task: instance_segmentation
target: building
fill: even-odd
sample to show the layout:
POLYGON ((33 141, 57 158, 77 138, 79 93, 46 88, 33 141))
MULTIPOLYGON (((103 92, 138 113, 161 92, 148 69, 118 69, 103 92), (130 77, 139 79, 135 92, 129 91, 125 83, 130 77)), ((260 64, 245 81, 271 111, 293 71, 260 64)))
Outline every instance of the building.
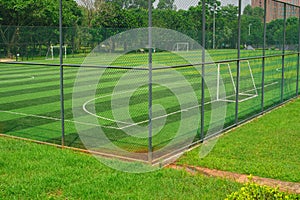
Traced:
MULTIPOLYGON (((279 19, 284 18, 284 4, 282 3, 271 0, 267 0, 267 19, 266 17, 267 22, 269 22, 275 19, 279 19)), ((294 16, 299 17, 299 8, 294 6, 288 5, 291 4, 299 6, 300 6, 300 0, 281 0, 279 1, 289 3, 286 7, 286 14, 287 18, 290 17, 294 16)), ((259 7, 264 8, 264 0, 251 0, 251 6, 254 7, 259 7)))

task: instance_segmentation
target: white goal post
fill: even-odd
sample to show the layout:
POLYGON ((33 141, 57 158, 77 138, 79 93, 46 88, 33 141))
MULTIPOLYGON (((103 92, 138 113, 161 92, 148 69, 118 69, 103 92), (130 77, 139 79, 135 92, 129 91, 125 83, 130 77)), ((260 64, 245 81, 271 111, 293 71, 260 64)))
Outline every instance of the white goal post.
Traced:
POLYGON ((176 52, 180 51, 184 51, 188 52, 189 50, 189 43, 187 42, 177 42, 173 47, 173 51, 177 51, 176 52))
MULTIPOLYGON (((50 45, 50 47, 48 49, 46 56, 46 60, 49 59, 54 60, 54 49, 60 49, 60 46, 56 46, 50 45)), ((65 60, 67 57, 67 45, 62 46, 63 48, 63 53, 65 60)))
MULTIPOLYGON (((234 73, 233 73, 229 63, 219 63, 217 67, 217 91, 216 100, 219 101, 233 102, 237 101, 235 99, 237 90, 236 83, 236 77, 234 77, 234 73), (221 80, 225 86, 225 94, 221 94, 220 88, 221 80), (229 91, 229 95, 227 95, 228 90, 229 91)), ((244 61, 241 61, 240 72, 239 91, 238 93, 239 97, 239 101, 237 102, 242 102, 254 98, 258 96, 257 87, 256 87, 254 78, 252 70, 250 64, 248 60, 244 61)))

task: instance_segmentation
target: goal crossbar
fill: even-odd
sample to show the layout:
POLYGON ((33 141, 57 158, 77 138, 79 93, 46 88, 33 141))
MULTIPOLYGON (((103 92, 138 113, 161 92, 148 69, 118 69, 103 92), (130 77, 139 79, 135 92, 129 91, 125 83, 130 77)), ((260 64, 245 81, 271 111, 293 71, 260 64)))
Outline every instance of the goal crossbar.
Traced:
POLYGON ((181 51, 185 51, 188 52, 189 50, 189 43, 187 42, 178 42, 174 45, 173 50, 177 52, 181 51))
MULTIPOLYGON (((48 49, 46 56, 46 59, 49 59, 48 57, 50 53, 51 58, 50 59, 53 60, 54 60, 54 49, 58 49, 61 47, 59 46, 55 46, 51 45, 48 49)), ((63 53, 64 55, 65 60, 67 57, 67 45, 66 45, 62 46, 62 47, 64 51, 63 53)))

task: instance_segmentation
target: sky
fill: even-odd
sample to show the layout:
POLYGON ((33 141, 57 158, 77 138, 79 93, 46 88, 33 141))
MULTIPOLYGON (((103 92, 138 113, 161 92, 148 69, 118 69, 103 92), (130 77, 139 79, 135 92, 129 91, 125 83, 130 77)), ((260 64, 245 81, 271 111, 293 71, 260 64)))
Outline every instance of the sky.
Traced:
MULTIPOLYGON (((178 9, 187 9, 191 6, 197 5, 199 1, 200 0, 175 0, 175 3, 178 9)), ((221 1, 221 5, 233 4, 236 5, 238 4, 238 0, 219 0, 221 1)), ((250 4, 250 1, 252 0, 242 0, 242 7, 243 9, 246 5, 250 4)), ((157 5, 157 4, 159 1, 160 0, 156 0, 155 4, 153 5, 157 5)))

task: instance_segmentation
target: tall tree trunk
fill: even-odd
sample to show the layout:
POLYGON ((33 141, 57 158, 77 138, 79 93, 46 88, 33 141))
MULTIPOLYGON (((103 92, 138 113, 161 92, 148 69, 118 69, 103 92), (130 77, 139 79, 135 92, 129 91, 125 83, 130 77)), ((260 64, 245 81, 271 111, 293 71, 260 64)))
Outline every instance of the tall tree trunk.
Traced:
POLYGON ((10 36, 9 30, 13 27, 8 26, 6 27, 0 26, 0 34, 3 42, 6 47, 6 53, 8 58, 12 58, 12 52, 11 52, 16 42, 16 37, 19 27, 15 27, 15 29, 10 36))

